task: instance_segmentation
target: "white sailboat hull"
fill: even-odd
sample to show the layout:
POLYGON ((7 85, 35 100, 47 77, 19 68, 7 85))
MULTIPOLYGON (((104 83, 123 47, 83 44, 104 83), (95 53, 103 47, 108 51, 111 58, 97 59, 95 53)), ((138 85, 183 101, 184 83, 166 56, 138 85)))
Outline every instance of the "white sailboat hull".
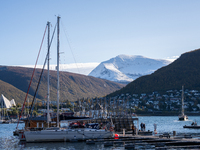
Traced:
POLYGON ((184 86, 182 86, 182 113, 179 117, 179 121, 187 121, 188 120, 188 116, 184 114, 184 86))
POLYGON ((26 141, 27 142, 42 142, 59 141, 65 141, 82 140, 92 139, 105 138, 109 138, 113 136, 113 134, 111 131, 92 129, 68 129, 64 130, 50 130, 32 131, 25 131, 24 133, 26 141))
POLYGON ((187 115, 181 115, 183 116, 179 116, 179 121, 187 121, 188 119, 187 115))

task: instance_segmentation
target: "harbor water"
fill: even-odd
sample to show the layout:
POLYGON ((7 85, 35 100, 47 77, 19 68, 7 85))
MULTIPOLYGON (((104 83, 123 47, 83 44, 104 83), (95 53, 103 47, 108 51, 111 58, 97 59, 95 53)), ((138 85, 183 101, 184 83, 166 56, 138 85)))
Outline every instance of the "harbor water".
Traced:
MULTIPOLYGON (((0 124, 0 150, 12 150, 10 149, 17 150, 94 150, 103 150, 124 149, 124 145, 116 145, 109 147, 105 147, 103 143, 99 142, 92 145, 89 145, 84 142, 58 142, 36 143, 32 143, 20 142, 17 136, 13 136, 13 132, 16 128, 17 124, 0 124)), ((145 123, 146 127, 146 130, 154 131, 154 124, 158 125, 157 126, 157 132, 156 136, 163 133, 167 132, 173 135, 173 131, 176 131, 176 134, 195 134, 198 139, 198 135, 200 139, 200 129, 186 129, 182 127, 185 125, 191 125, 191 123, 196 121, 199 126, 200 124, 200 117, 196 116, 188 116, 189 120, 187 121, 178 121, 178 117, 176 116, 150 116, 146 117, 138 117, 139 119, 139 123, 134 125, 139 125, 139 128, 141 123, 145 123)), ((151 147, 137 147, 134 149, 154 149, 151 147)), ((24 127, 24 123, 20 123, 18 128, 20 129, 24 127)))

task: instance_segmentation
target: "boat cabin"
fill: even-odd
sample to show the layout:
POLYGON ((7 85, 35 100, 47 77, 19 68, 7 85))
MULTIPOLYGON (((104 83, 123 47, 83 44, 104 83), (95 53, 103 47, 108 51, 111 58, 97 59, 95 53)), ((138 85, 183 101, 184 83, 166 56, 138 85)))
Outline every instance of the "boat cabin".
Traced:
MULTIPOLYGON (((43 116, 39 117, 31 117, 28 119, 29 118, 20 119, 25 122, 25 128, 44 128, 48 127, 47 121, 47 117, 46 116, 43 116)), ((55 117, 53 117, 49 123, 49 127, 54 127, 56 126, 56 122, 57 118, 55 117)))

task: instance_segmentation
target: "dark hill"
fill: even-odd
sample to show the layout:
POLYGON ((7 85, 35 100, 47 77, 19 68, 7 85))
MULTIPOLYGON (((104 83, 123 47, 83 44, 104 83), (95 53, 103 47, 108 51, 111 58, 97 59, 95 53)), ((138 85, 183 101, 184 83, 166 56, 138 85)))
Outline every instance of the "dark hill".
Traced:
MULTIPOLYGON (((106 80, 96 78, 83 75, 66 72, 60 72, 60 100, 68 100, 73 101, 79 99, 77 98, 97 97, 104 96, 117 90, 118 90, 123 87, 123 85, 113 82, 106 80)), ((15 67, 5 66, 1 66, 0 69, 0 80, 4 81, 0 83, 0 94, 8 93, 5 96, 11 99, 15 99, 16 101, 23 102, 25 97, 25 93, 27 92, 29 83, 32 75, 33 69, 34 68, 15 67), (7 85, 11 85, 17 89, 12 92, 13 93, 7 92, 8 88, 6 89, 1 87, 5 86, 7 85), (20 97, 22 97, 22 99, 15 96, 19 94, 20 92, 20 97)), ((57 96, 57 72, 55 71, 50 71, 50 97, 51 101, 56 101, 57 96)), ((37 97, 38 98, 42 100, 46 99, 47 91, 47 70, 45 70, 42 78, 37 97)), ((37 85, 41 70, 42 69, 36 69, 29 93, 29 94, 33 96, 37 85)))
POLYGON ((161 93, 166 91, 169 90, 181 89, 181 88, 183 84, 185 88, 192 90, 190 89, 195 89, 200 91, 200 49, 196 49, 198 50, 191 51, 183 54, 176 60, 172 63, 167 66, 161 68, 156 71, 150 75, 143 76, 130 83, 122 89, 111 94, 108 96, 114 96, 120 94, 131 93, 129 94, 138 93, 138 94, 145 93, 150 93, 154 91, 160 92, 161 93))
MULTIPOLYGON (((0 93, 2 94, 9 100, 15 99, 16 104, 18 103, 22 103, 24 101, 26 93, 9 84, 1 80, 0 81, 0 91, 4 91, 0 93)), ((33 96, 29 95, 28 97, 31 99, 33 99, 33 96)))

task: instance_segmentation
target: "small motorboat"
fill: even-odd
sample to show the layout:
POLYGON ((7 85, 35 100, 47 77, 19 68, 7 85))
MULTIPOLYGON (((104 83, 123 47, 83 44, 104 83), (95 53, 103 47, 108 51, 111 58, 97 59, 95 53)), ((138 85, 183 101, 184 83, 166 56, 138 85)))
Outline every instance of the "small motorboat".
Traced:
POLYGON ((187 128, 196 129, 200 129, 200 126, 196 125, 197 126, 192 125, 188 125, 190 126, 186 125, 184 126, 183 127, 183 128, 187 128))
POLYGON ((191 125, 187 125, 183 126, 183 128, 187 128, 196 129, 200 129, 200 126, 198 124, 197 126, 196 120, 194 123, 193 121, 191 125))

